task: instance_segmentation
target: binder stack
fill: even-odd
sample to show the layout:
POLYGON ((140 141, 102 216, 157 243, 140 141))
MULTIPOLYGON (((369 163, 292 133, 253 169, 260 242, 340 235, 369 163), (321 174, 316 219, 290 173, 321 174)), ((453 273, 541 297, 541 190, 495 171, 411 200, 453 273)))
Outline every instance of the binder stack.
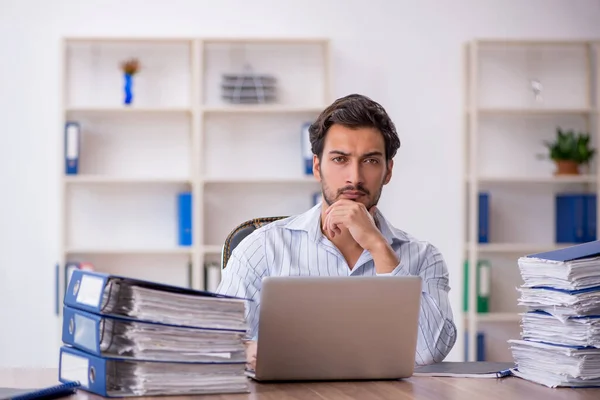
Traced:
POLYGON ((62 335, 63 345, 60 350, 59 377, 60 382, 80 381, 81 389, 106 397, 115 397, 249 393, 249 384, 245 374, 246 300, 237 298, 91 271, 74 270, 65 294, 62 335))
POLYGON ((600 241, 595 241, 549 252, 536 254, 519 258, 518 263, 524 284, 519 288, 520 293, 519 304, 526 307, 526 312, 521 313, 521 340, 509 340, 514 360, 517 366, 514 375, 549 387, 600 387, 600 241))

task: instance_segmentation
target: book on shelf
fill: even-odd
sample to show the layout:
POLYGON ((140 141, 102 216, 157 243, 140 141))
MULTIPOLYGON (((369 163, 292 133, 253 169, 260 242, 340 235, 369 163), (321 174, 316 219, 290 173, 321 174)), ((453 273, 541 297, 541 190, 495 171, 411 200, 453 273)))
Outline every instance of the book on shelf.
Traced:
POLYGON ((526 311, 521 314, 521 338, 509 340, 513 357, 517 366, 513 375, 550 387, 600 387, 600 329, 597 321, 600 315, 600 241, 594 241, 547 252, 520 257, 518 263, 523 283, 520 288, 519 305, 526 306, 526 311))
POLYGON ((61 382, 79 381, 82 390, 108 397, 191 395, 248 392, 249 388, 245 372, 245 343, 247 336, 246 309, 250 300, 127 277, 77 269, 72 274, 63 305, 62 345, 59 362, 59 378, 61 382))
POLYGON ((590 193, 561 193, 556 195, 555 202, 555 239, 557 243, 583 243, 593 241, 597 239, 596 218, 596 194, 590 193))
POLYGON ((486 192, 481 192, 478 196, 478 243, 489 243, 490 239, 489 235, 490 213, 490 194, 486 192))
MULTIPOLYGON (((476 290, 476 313, 488 313, 489 311, 491 276, 491 264, 489 260, 478 260, 476 268, 475 280, 476 290)), ((469 261, 465 259, 464 266, 464 271, 463 275, 464 279, 463 296, 463 311, 468 312, 469 308, 469 261)))
POLYGON ((81 127, 79 122, 73 121, 67 121, 65 124, 64 143, 65 161, 65 174, 70 175, 76 175, 79 171, 79 161, 81 145, 80 146, 81 136, 81 127))
POLYGON ((178 232, 178 244, 181 246, 191 246, 193 242, 192 231, 192 222, 193 216, 192 212, 193 208, 192 197, 192 192, 184 192, 178 193, 177 198, 178 232))
POLYGON ((304 171, 303 171, 305 175, 313 175, 313 156, 311 148, 309 128, 310 128, 311 123, 307 122, 302 125, 301 130, 301 144, 300 148, 302 152, 302 158, 304 167, 304 171))
MULTIPOLYGON (((486 353, 485 336, 485 332, 477 332, 476 337, 476 342, 475 347, 476 351, 475 360, 478 362, 482 362, 486 361, 486 353)), ((464 350, 464 359, 467 360, 469 359, 469 333, 467 330, 464 334, 465 339, 464 342, 465 343, 464 350)))

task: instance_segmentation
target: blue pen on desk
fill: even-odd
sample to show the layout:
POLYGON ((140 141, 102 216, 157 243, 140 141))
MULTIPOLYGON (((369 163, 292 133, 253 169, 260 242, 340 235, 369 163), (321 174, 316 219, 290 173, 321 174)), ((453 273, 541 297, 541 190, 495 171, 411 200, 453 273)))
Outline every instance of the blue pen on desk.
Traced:
POLYGON ((496 377, 498 378, 502 378, 513 375, 512 374, 512 370, 510 369, 505 369, 507 370, 503 370, 496 373, 496 377))

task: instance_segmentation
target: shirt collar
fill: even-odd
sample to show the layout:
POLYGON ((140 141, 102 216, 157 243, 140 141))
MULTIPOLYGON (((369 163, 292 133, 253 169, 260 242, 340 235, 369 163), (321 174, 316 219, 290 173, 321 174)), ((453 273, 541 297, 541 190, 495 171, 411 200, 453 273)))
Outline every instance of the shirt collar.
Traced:
MULTIPOLYGON (((306 231, 310 239, 317 243, 323 236, 320 226, 320 220, 322 203, 320 202, 312 207, 312 208, 290 220, 284 227, 291 230, 299 230, 306 231)), ((375 221, 380 231, 390 246, 395 242, 403 242, 408 241, 408 238, 399 231, 394 229, 378 208, 375 213, 375 221)))

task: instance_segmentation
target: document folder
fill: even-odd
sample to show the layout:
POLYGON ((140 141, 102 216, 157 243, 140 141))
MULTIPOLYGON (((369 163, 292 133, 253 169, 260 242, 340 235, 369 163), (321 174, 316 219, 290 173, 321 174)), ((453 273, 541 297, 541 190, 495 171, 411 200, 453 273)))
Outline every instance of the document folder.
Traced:
POLYGON ((64 300, 64 305, 96 314, 129 317, 137 320, 182 326, 229 330, 247 330, 245 314, 247 299, 239 298, 147 281, 126 277, 111 275, 95 271, 74 270, 64 300))
POLYGON ((517 368, 512 372, 515 376, 550 387, 600 387, 600 349, 596 347, 599 342, 600 331, 597 317, 600 313, 600 242, 595 241, 547 252, 539 253, 519 258, 518 263, 523 283, 518 289, 521 294, 518 300, 518 305, 525 306, 526 312, 521 314, 521 339, 508 340, 517 368))
POLYGON ((564 262, 600 256, 600 241, 593 241, 546 252, 539 253, 528 255, 527 258, 536 258, 551 261, 564 262))
POLYGON ((513 375, 511 370, 516 367, 514 363, 510 362, 492 362, 488 361, 476 362, 447 362, 442 362, 416 367, 413 374, 415 376, 457 377, 474 378, 501 378, 513 375))
POLYGON ((95 314, 65 306, 63 316, 62 342, 66 344, 95 355, 103 357, 144 359, 149 360, 202 362, 242 362, 246 360, 244 343, 245 331, 232 331, 184 327, 137 321, 127 317, 112 317, 95 314))
POLYGON ((594 241, 547 252, 539 253, 519 258, 518 263, 523 280, 525 288, 548 288, 569 291, 591 288, 600 286, 600 241, 594 241))
POLYGON ((55 399, 68 396, 75 393, 80 384, 79 382, 69 382, 46 387, 33 389, 9 388, 0 388, 0 400, 43 400, 55 399))
POLYGON ((60 350, 59 371, 59 378, 60 382, 80 381, 81 389, 101 396, 108 397, 183 395, 217 394, 230 393, 244 393, 249 392, 249 384, 245 374, 245 362, 233 363, 184 363, 157 361, 116 359, 98 357, 64 345, 60 350))
POLYGON ((80 133, 81 128, 78 122, 70 121, 65 124, 65 173, 69 175, 76 175, 79 170, 80 142, 81 138, 80 133))

